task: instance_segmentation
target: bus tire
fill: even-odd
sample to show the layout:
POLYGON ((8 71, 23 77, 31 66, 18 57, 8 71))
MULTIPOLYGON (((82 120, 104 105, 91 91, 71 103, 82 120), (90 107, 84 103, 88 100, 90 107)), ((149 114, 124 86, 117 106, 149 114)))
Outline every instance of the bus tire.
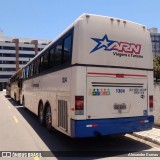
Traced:
POLYGON ((25 109, 25 100, 24 95, 22 99, 22 104, 25 109))
POLYGON ((50 105, 47 105, 45 112, 45 123, 48 131, 51 132, 52 130, 52 116, 51 109, 50 105))
POLYGON ((44 117, 44 110, 43 103, 41 102, 39 103, 38 114, 38 118, 41 125, 44 126, 45 122, 44 117))
POLYGON ((16 98, 16 93, 14 93, 14 100, 17 101, 16 98))

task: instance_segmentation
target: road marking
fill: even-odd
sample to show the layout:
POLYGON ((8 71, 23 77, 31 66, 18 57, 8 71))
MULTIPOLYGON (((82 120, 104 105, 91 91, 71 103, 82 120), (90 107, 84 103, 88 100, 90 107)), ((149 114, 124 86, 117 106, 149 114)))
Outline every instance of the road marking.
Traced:
POLYGON ((39 158, 38 157, 34 157, 34 160, 39 160, 39 158))
POLYGON ((8 102, 9 101, 5 100, 5 103, 8 104, 8 102))
POLYGON ((15 117, 17 116, 13 116, 13 118, 16 124, 17 123, 19 122, 17 118, 15 117))

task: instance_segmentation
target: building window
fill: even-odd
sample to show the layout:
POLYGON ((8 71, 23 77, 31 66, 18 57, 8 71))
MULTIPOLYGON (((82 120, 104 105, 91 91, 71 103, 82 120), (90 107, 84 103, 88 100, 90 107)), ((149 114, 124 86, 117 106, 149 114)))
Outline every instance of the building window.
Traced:
POLYGON ((2 49, 5 50, 15 50, 15 47, 7 46, 3 46, 2 49))
POLYGON ((16 61, 2 61, 2 64, 16 64, 16 61))
POLYGON ((159 37, 157 35, 155 40, 158 41, 159 41, 159 37))
POLYGON ((3 79, 7 79, 11 77, 11 75, 0 75, 0 78, 3 79))
POLYGON ((5 54, 3 52, 1 56, 4 57, 16 57, 16 54, 5 54))
POLYGON ((16 68, 3 68, 3 71, 16 71, 16 68))
POLYGON ((19 54, 19 57, 28 58, 32 58, 36 55, 34 54, 19 54))
POLYGON ((28 51, 35 51, 35 48, 23 47, 19 47, 19 50, 28 51))
POLYGON ((28 61, 19 61, 19 64, 27 64, 28 61))
POLYGON ((38 51, 41 51, 45 48, 38 48, 38 51))

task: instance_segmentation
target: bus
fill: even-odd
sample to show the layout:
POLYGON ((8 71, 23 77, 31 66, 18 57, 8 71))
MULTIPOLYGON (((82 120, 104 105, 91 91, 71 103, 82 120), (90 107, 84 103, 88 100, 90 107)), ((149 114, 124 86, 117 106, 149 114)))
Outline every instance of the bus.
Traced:
POLYGON ((22 90, 22 68, 20 68, 16 73, 11 76, 10 81, 10 97, 14 99, 16 102, 20 102, 20 97, 22 90))
POLYGON ((11 96, 10 92, 11 92, 10 79, 9 79, 6 86, 6 96, 9 97, 11 96))
POLYGON ((154 120, 153 113, 153 67, 152 50, 150 34, 145 26, 125 20, 111 17, 88 14, 83 14, 75 21, 62 33, 28 63, 23 67, 23 82, 21 103, 32 112, 37 115, 40 123, 46 126, 49 131, 53 129, 57 130, 71 137, 78 138, 130 133, 148 130, 152 128, 154 120))

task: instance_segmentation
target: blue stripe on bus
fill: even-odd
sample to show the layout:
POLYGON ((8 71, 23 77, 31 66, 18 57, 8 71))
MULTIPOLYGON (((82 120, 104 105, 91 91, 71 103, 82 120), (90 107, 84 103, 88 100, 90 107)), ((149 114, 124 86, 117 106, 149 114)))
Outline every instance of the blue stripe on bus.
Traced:
POLYGON ((106 136, 104 135, 121 134, 136 132, 148 130, 152 128, 154 123, 154 117, 152 116, 141 116, 143 117, 139 117, 121 118, 104 119, 90 120, 71 120, 71 137, 75 137, 79 138, 84 137, 93 137, 99 135, 106 136), (93 128, 92 126, 93 124, 93 128))

